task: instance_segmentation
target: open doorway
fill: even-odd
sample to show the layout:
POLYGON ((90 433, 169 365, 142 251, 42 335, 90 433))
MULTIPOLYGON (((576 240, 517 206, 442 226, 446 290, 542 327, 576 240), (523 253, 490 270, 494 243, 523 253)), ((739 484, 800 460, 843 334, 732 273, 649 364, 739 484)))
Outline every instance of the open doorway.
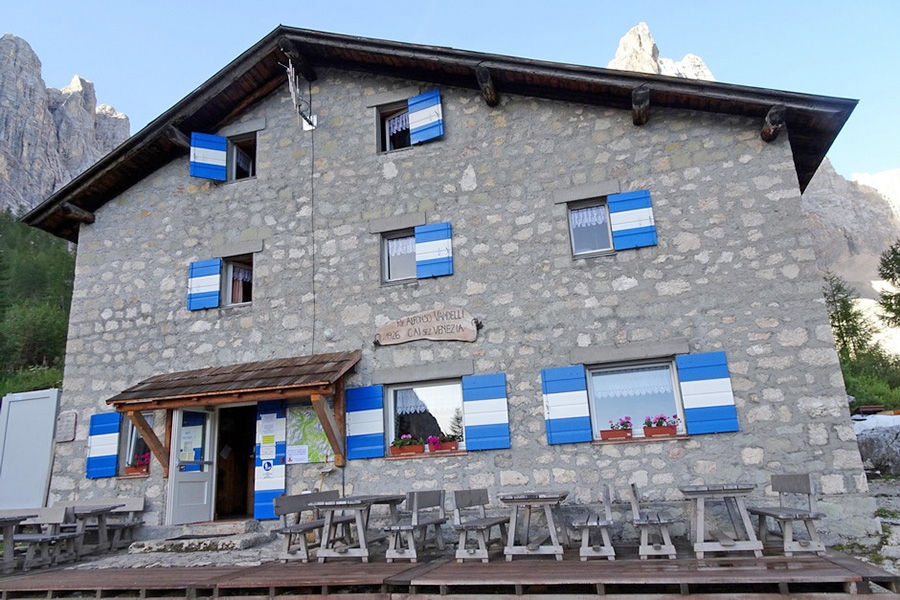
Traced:
POLYGON ((215 519, 252 518, 253 513, 254 481, 257 405, 249 405, 220 407, 218 413, 218 426, 216 467, 215 519))

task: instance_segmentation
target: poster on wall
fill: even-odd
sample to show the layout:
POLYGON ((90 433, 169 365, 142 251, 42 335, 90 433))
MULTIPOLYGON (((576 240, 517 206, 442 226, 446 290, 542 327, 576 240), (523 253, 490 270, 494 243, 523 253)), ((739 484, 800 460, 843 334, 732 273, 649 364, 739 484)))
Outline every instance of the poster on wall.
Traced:
POLYGON ((288 406, 286 415, 287 421, 286 425, 287 431, 286 464, 292 464, 324 462, 332 457, 331 449, 323 429, 312 407, 308 406, 288 406))

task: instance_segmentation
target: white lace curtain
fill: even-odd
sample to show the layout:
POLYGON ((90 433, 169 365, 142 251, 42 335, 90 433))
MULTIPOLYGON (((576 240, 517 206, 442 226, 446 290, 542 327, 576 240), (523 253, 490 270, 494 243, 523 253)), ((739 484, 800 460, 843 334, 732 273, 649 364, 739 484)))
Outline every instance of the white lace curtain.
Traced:
POLYGON ((606 222, 606 208, 603 206, 593 206, 584 208, 572 210, 570 213, 570 220, 573 228, 591 227, 601 225, 606 222))
POLYGON ((388 255, 392 257, 411 254, 415 253, 415 240, 414 236, 406 237, 387 239, 388 255))
POLYGON ((252 282, 252 270, 248 268, 240 266, 234 265, 233 268, 233 280, 237 281, 252 282))
POLYGON ((665 393, 672 393, 673 389, 671 375, 668 368, 654 367, 631 369, 624 371, 594 373, 594 395, 599 398, 631 397, 665 393))
POLYGON ((395 116, 388 119, 388 124, 389 136, 401 131, 409 129, 409 116, 407 112, 395 116))
POLYGON ((412 414, 428 412, 427 406, 420 400, 412 387, 404 389, 400 389, 395 391, 396 411, 398 415, 412 414))

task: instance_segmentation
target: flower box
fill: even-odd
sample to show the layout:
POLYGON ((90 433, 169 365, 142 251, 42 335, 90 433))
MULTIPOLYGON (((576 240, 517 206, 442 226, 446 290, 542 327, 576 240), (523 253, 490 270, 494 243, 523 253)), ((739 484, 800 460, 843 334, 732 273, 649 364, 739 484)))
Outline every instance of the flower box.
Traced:
POLYGON ((143 465, 139 466, 125 466, 125 475, 141 475, 149 473, 149 465, 143 465))
POLYGON ((631 428, 625 429, 601 430, 600 432, 602 440, 627 439, 631 439, 633 436, 633 432, 631 428))
POLYGON ((390 446, 390 451, 391 455, 409 454, 422 453, 424 452, 424 444, 410 444, 412 445, 396 446, 390 446))
POLYGON ((458 451, 459 442, 455 441, 449 442, 429 443, 429 452, 449 452, 458 451))
POLYGON ((643 427, 644 437, 663 437, 676 435, 677 431, 677 426, 673 425, 671 426, 665 426, 643 427))

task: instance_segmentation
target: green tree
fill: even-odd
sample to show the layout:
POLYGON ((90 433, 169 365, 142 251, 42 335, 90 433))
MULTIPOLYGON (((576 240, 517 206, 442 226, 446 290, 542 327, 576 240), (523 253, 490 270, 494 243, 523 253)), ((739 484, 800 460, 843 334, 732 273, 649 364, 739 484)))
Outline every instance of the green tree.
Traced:
POLYGON ((875 330, 873 325, 855 305, 854 301, 859 298, 859 293, 841 277, 827 270, 824 277, 825 283, 823 289, 826 305, 838 352, 843 362, 849 360, 867 351, 872 345, 872 338, 875 330))
POLYGON ((893 327, 900 326, 900 290, 900 254, 900 239, 881 254, 878 269, 880 277, 892 287, 892 291, 886 290, 880 292, 879 306, 882 312, 879 316, 885 324, 893 327))

